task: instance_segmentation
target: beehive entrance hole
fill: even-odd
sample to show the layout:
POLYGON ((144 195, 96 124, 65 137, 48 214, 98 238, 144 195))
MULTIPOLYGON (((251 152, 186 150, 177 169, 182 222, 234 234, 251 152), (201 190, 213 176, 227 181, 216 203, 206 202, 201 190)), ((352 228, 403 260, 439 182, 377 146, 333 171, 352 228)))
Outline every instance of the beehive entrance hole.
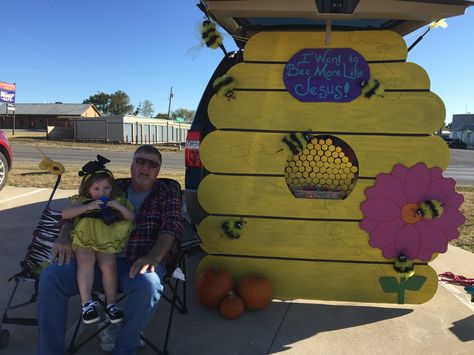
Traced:
POLYGON ((318 135, 312 137, 304 149, 298 154, 288 157, 285 167, 285 177, 287 185, 294 196, 298 198, 321 199, 345 199, 353 190, 357 181, 359 168, 357 157, 351 147, 341 139, 330 135, 318 135))

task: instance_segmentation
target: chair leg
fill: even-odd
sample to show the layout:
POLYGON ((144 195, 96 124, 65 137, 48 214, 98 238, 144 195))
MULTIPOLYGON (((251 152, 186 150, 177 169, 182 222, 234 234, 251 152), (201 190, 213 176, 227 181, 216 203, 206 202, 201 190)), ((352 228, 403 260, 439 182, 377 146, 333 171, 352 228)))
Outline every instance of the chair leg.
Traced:
MULTIPOLYGON (((186 289, 187 281, 186 278, 182 284, 183 290, 182 302, 181 306, 180 313, 184 314, 187 313, 187 300, 186 289)), ((186 256, 183 256, 182 261, 182 266, 184 275, 186 275, 185 277, 187 276, 186 263, 186 256)))
POLYGON ((175 281, 174 287, 172 287, 173 291, 170 313, 168 321, 167 329, 165 339, 163 350, 163 353, 168 354, 167 350, 168 342, 170 334, 171 327, 175 306, 176 308, 177 295, 178 291, 179 281, 177 278, 175 281))
POLYGON ((142 334, 141 333, 140 338, 147 346, 148 346, 158 354, 161 355, 168 355, 170 354, 166 351, 164 352, 160 350, 150 341, 142 334))
POLYGON ((77 323, 71 340, 67 349, 68 353, 74 353, 77 351, 80 346, 78 347, 74 344, 76 340, 77 335, 81 324, 81 317, 79 317, 77 323))

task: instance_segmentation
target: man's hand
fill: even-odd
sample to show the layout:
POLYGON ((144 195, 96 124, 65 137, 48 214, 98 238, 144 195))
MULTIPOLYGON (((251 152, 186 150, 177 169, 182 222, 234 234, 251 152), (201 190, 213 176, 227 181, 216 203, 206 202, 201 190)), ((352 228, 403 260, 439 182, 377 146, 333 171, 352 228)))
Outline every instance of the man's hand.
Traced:
POLYGON ((73 227, 72 223, 64 223, 61 229, 60 234, 54 243, 52 247, 51 255, 50 260, 52 263, 56 263, 61 266, 64 263, 68 264, 74 256, 72 249, 72 244, 70 239, 69 234, 73 227))
POLYGON ((148 269, 150 272, 154 272, 155 268, 158 264, 159 263, 158 258, 151 256, 148 254, 136 260, 134 264, 131 267, 129 277, 133 279, 137 274, 143 274, 147 272, 148 269))

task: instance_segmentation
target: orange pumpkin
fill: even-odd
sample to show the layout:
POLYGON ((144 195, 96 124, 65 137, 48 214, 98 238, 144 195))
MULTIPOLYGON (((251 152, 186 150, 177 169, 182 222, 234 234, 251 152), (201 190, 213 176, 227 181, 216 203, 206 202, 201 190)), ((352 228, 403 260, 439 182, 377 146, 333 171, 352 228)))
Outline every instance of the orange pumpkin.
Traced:
POLYGON ((236 295, 231 291, 229 291, 228 296, 224 298, 220 306, 220 314, 224 317, 231 320, 238 319, 243 313, 245 308, 244 303, 241 298, 236 295))
POLYGON ((201 304, 209 308, 217 308, 223 299, 233 287, 233 280, 231 275, 224 270, 214 267, 206 270, 207 271, 202 272, 197 281, 196 286, 196 293, 201 304))
POLYGON ((267 307, 270 302, 272 298, 272 286, 270 281, 266 278, 262 276, 254 275, 249 275, 240 280, 239 285, 239 293, 243 300, 247 309, 252 310, 261 310, 267 307))

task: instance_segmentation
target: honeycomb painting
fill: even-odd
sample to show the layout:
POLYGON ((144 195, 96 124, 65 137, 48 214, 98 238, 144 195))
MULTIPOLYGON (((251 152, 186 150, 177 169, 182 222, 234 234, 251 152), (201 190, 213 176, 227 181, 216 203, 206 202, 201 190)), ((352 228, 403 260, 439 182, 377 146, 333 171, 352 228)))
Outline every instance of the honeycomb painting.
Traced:
POLYGON ((293 155, 287 159, 285 170, 285 178, 288 186, 294 195, 299 198, 343 199, 349 195, 354 188, 358 174, 358 163, 354 153, 347 144, 335 137, 331 136, 315 136, 299 154, 293 155))

